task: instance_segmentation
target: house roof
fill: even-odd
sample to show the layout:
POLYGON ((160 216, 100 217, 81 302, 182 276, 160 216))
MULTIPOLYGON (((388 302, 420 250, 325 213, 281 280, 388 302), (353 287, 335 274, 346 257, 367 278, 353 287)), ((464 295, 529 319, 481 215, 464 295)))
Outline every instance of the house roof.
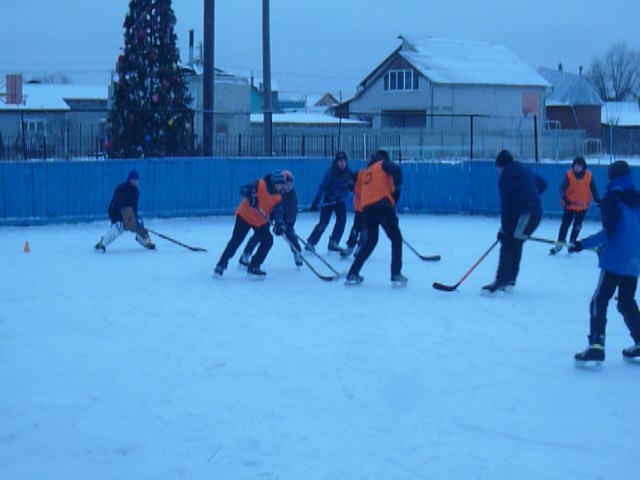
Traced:
POLYGON ((545 102, 546 106, 601 106, 603 102, 596 90, 583 76, 545 68, 541 68, 537 71, 551 83, 553 90, 547 97, 545 102))
MULTIPOLYGON (((320 113, 312 113, 290 112, 292 113, 272 114, 272 124, 292 124, 323 125, 337 125, 341 123, 344 125, 366 125, 365 122, 361 122, 356 120, 342 119, 342 121, 337 117, 320 113)), ((251 123, 263 123, 264 121, 263 113, 253 113, 250 117, 251 123)))
POLYGON ((640 107, 637 102, 605 102, 602 107, 601 114, 601 123, 605 125, 627 127, 640 126, 640 107))
POLYGON ((504 46, 490 43, 432 38, 411 39, 404 36, 400 36, 403 43, 397 53, 401 56, 430 81, 439 84, 463 84, 548 87, 551 85, 546 80, 504 46))
POLYGON ((73 100, 101 100, 106 101, 108 98, 108 86, 92 86, 68 84, 49 84, 25 83, 22 88, 23 94, 23 103, 19 105, 11 104, 0 102, 0 110, 35 110, 58 111, 67 111, 71 109, 64 99, 73 100))

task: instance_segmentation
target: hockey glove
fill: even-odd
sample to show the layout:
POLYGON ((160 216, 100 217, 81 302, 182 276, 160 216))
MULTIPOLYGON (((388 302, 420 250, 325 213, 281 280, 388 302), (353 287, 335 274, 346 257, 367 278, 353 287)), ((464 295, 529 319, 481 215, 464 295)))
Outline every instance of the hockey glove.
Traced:
POLYGON ((284 234, 285 232, 285 225, 282 223, 276 223, 273 228, 273 232, 276 236, 280 236, 284 234))
POLYGON ((583 250, 584 248, 581 242, 582 241, 576 240, 573 244, 569 246, 568 251, 571 253, 577 253, 583 250))
POLYGON ((256 208, 258 207, 258 202, 257 191, 254 189, 252 189, 248 197, 249 203, 251 207, 256 208))

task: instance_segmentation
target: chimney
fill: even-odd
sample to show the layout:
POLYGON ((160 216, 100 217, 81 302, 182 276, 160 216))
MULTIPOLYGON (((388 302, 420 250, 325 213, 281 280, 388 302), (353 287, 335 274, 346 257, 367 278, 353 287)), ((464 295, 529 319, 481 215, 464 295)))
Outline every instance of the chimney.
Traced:
POLYGON ((19 105, 23 103, 22 84, 22 74, 6 74, 6 103, 19 105))
POLYGON ((563 67, 562 63, 558 63, 558 70, 559 72, 563 72, 563 67))
POLYGON ((189 58, 188 62, 190 66, 193 66, 194 62, 194 30, 190 28, 189 33, 189 58))
POLYGON ((583 71, 583 67, 581 64, 579 67, 579 75, 582 76, 583 71))

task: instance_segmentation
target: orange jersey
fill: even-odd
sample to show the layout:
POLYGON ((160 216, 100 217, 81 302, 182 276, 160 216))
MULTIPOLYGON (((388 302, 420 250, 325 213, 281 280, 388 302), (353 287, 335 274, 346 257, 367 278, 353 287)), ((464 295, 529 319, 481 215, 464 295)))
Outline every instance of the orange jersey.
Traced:
POLYGON ((392 195, 394 188, 393 178, 383 170, 381 160, 365 169, 363 174, 362 187, 360 196, 361 202, 361 207, 364 208, 378 202, 383 199, 388 199, 392 206, 395 206, 395 201, 392 195))
POLYGON ((235 214, 240 217, 246 222, 254 228, 258 228, 268 223, 268 219, 275 206, 283 199, 279 193, 272 194, 268 192, 266 182, 262 179, 258 180, 257 192, 258 206, 259 210, 250 206, 249 200, 245 198, 238 207, 235 214))
POLYGON ((587 210, 592 198, 591 189, 592 173, 588 170, 586 171, 582 179, 578 179, 573 171, 574 170, 568 170, 566 176, 568 185, 565 191, 565 195, 571 204, 564 207, 572 211, 583 211, 587 210))

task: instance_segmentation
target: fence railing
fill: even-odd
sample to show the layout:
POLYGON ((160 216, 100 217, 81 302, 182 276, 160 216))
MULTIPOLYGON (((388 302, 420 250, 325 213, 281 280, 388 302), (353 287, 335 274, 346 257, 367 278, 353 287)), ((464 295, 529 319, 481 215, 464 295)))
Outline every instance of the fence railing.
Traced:
MULTIPOLYGON (((380 130, 364 129, 342 132, 330 128, 320 133, 298 133, 294 131, 274 134, 272 141, 273 156, 290 157, 330 157, 338 150, 345 150, 349 158, 364 159, 381 147, 393 152, 396 160, 411 160, 432 161, 450 158, 490 158, 503 148, 511 149, 519 158, 534 158, 535 140, 532 133, 526 130, 514 131, 494 131, 480 130, 470 137, 467 132, 429 132, 419 129, 390 129, 380 130)), ((540 158, 557 160, 573 158, 578 155, 599 155, 613 151, 613 155, 622 156, 640 155, 640 130, 605 132, 605 138, 586 138, 584 132, 553 129, 542 130, 538 144, 540 158)), ((0 136, 0 161, 42 160, 106 159, 105 136, 70 135, 61 138, 47 137, 17 138, 9 142, 0 136)), ((214 143, 214 156, 231 157, 247 157, 264 156, 264 138, 262 134, 217 134, 214 143)), ((184 151, 184 156, 202 156, 201 148, 195 144, 194 151, 184 151)))

